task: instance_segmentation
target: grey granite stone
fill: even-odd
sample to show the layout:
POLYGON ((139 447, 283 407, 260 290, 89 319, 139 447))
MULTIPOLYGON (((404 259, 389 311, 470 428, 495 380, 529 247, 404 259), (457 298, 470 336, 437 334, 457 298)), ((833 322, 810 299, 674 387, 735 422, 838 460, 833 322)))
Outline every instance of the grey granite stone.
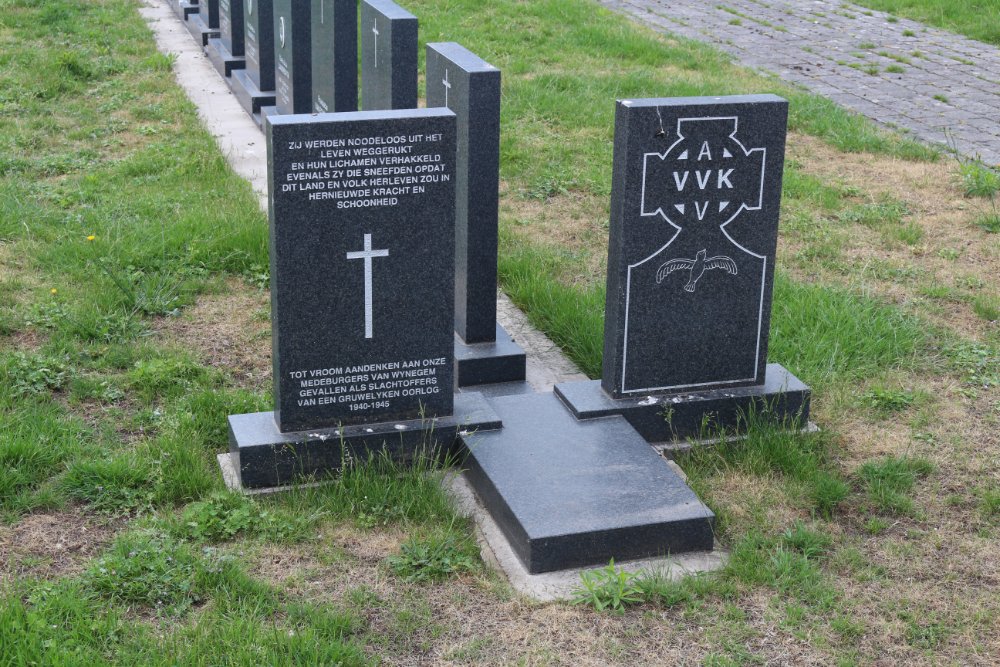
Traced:
POLYGON ((384 452, 397 462, 408 463, 418 454, 449 455, 455 451, 458 434, 502 428, 500 418, 481 395, 474 393, 466 393, 455 397, 455 415, 434 419, 421 419, 321 429, 309 429, 298 432, 281 432, 276 427, 274 413, 268 412, 229 416, 230 450, 244 488, 264 488, 290 484, 303 477, 323 476, 340 469, 345 461, 361 461, 384 452))
POLYGON ((456 331, 467 344, 494 341, 496 317, 500 115, 500 71, 457 43, 437 43, 426 46, 426 98, 428 107, 447 107, 456 113, 458 132, 458 158, 456 222, 456 331))
POLYGON ((418 21, 416 17, 389 0, 361 0, 361 13, 360 28, 361 32, 362 110, 393 109, 411 109, 417 106, 418 21))
POLYGON ((219 0, 219 38, 210 38, 206 49, 206 53, 216 69, 223 77, 230 77, 233 70, 245 68, 244 45, 244 31, 243 0, 219 0))
POLYGON ((219 37, 219 0, 202 0, 195 7, 195 11, 191 12, 186 15, 185 25, 197 43, 203 47, 207 46, 209 39, 219 37))
POLYGON ((320 113, 358 111, 358 13, 356 0, 312 0, 312 110, 320 113))
POLYGON ((740 97, 621 100, 617 105, 606 306, 603 389, 615 398, 762 384, 767 351, 788 103, 772 94, 740 97))
POLYGON ((170 5, 173 10, 181 20, 186 21, 189 16, 198 11, 198 0, 170 0, 170 5))
POLYGON ((480 343, 466 343, 456 333, 454 350, 457 367, 457 386, 462 387, 524 381, 526 376, 526 353, 508 334, 499 323, 495 323, 494 340, 480 343))
POLYGON ((454 242, 455 116, 446 109, 408 110, 272 117, 267 127, 271 236, 271 279, 275 411, 280 431, 451 415, 454 374, 454 242))
POLYGON ((311 5, 303 0, 274 0, 275 98, 275 109, 278 114, 300 114, 312 112, 312 79, 311 58, 312 54, 311 19, 311 5))
POLYGON ((269 0, 241 0, 243 4, 244 26, 245 69, 233 71, 231 83, 233 91, 243 107, 260 124, 260 112, 262 107, 275 105, 275 80, 273 3, 269 0))
POLYGON ((607 563, 610 558, 621 560, 712 549, 714 516, 665 461, 620 416, 578 422, 552 394, 499 397, 490 401, 505 426, 501 430, 460 436, 468 451, 466 476, 531 574, 581 566, 607 563))
POLYGON ((792 428, 803 426, 808 423, 811 393, 809 388, 779 364, 768 364, 764 382, 760 385, 665 395, 659 394, 613 400, 601 387, 599 381, 562 383, 555 385, 554 392, 578 419, 593 419, 616 415, 622 415, 646 441, 653 443, 745 432, 748 418, 792 428))

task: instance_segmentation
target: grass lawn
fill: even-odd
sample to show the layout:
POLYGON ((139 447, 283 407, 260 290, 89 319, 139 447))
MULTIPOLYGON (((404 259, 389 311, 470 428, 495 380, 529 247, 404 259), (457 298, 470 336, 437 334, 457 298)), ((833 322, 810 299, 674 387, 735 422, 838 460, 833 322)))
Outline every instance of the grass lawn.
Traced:
POLYGON ((996 45, 1000 45, 1000 0, 855 0, 856 4, 890 13, 962 34, 971 38, 996 45))
POLYGON ((504 70, 500 274, 506 292, 590 374, 600 371, 614 99, 620 97, 778 92, 793 102, 770 355, 814 387, 815 435, 755 430, 747 442, 694 452, 680 461, 695 488, 719 515, 719 538, 733 555, 721 573, 674 582, 660 576, 631 580, 610 570, 580 583, 584 604, 536 604, 520 598, 480 560, 472 532, 437 485, 443 471, 427 463, 404 471, 384 461, 358 462, 331 485, 253 500, 225 492, 214 457, 226 448, 226 414, 266 409, 271 400, 266 220, 249 185, 234 175, 171 76, 172 58, 159 54, 133 0, 0 0, 0 469, 0 665, 41 664, 706 664, 988 664, 1000 658, 1000 588, 994 571, 1000 526, 1000 291, 1000 232, 996 174, 879 130, 823 100, 733 66, 707 46, 660 37, 582 0, 410 1, 425 41, 459 41, 504 70), (617 614, 594 609, 623 595, 629 599, 617 614))

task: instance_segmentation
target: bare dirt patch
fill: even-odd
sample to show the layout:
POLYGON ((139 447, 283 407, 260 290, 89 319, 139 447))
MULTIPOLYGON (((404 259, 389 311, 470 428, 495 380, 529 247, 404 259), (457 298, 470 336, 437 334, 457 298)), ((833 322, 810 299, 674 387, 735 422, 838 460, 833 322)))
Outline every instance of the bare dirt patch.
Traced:
POLYGON ((42 513, 28 515, 15 525, 0 528, 0 582, 8 583, 23 577, 37 577, 49 579, 72 575, 82 570, 86 562, 103 549, 115 535, 116 530, 113 525, 99 523, 76 510, 62 512, 42 513))
POLYGON ((179 317, 158 320, 154 328, 155 335, 161 342, 176 345, 193 351, 208 364, 231 373, 240 385, 252 389, 259 389, 269 381, 271 370, 271 349, 270 324, 267 318, 269 298, 267 292, 250 288, 240 281, 233 279, 228 282, 223 293, 203 295, 179 317))

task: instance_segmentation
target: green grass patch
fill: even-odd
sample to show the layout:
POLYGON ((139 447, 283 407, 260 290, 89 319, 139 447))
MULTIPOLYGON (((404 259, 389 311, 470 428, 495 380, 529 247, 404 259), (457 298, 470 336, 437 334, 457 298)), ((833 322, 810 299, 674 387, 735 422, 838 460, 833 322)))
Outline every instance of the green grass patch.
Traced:
POLYGON ((905 457, 887 457, 880 460, 867 462, 860 467, 857 473, 870 501, 878 511, 900 515, 911 515, 915 513, 916 507, 910 494, 919 479, 927 476, 933 472, 935 466, 925 459, 905 457))
MULTIPOLYGON (((950 0, 858 0, 858 4, 950 30, 984 42, 1000 45, 1000 6, 993 0, 965 0, 961 2, 950 0)), ((903 36, 915 36, 912 30, 905 30, 903 36)))
POLYGON ((400 553, 389 557, 386 562, 390 570, 397 576, 408 582, 425 582, 441 580, 464 573, 477 572, 480 568, 479 547, 466 526, 457 523, 444 530, 438 530, 426 535, 410 537, 400 548, 400 553))

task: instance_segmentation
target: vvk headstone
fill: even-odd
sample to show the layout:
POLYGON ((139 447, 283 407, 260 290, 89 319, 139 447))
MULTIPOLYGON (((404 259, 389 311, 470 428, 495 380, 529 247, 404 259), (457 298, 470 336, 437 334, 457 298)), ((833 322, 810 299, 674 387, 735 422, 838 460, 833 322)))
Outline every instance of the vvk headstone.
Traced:
POLYGON ((201 0, 197 5, 197 10, 187 16, 185 24, 191 34, 199 45, 203 47, 207 46, 209 39, 219 37, 219 0, 201 0))
POLYGON ((525 353, 496 321, 501 72, 457 43, 435 43, 426 46, 426 86, 428 107, 446 107, 454 111, 457 117, 456 290, 455 311, 456 353, 459 386, 504 382, 523 381, 525 377, 525 353))
POLYGON ((367 110, 392 109, 411 109, 417 106, 417 71, 418 21, 416 17, 389 0, 361 0, 361 13, 362 109, 367 110))
POLYGON ((219 37, 209 39, 206 52, 218 72, 225 77, 230 77, 233 70, 245 68, 244 45, 244 12, 243 0, 219 0, 219 37))
POLYGON ((231 0, 243 2, 244 28, 244 40, 246 63, 245 69, 233 71, 231 80, 233 91, 243 108, 260 124, 262 107, 275 105, 275 59, 273 4, 272 0, 231 0))
POLYGON ((453 395, 453 348, 455 117, 449 110, 421 110, 273 116, 267 125, 270 198, 274 412, 230 416, 231 450, 245 487, 258 487, 289 483, 296 475, 320 473, 340 467, 345 449, 354 457, 385 447, 402 460, 433 437, 444 449, 453 446, 459 429, 498 427, 496 416, 478 394, 453 395))
POLYGON ((622 413, 650 441, 695 435, 704 427, 735 428, 747 412, 756 411, 776 419, 808 417, 809 389, 782 367, 766 364, 787 116, 787 101, 771 95, 721 98, 625 100, 617 108, 602 391, 593 382, 560 385, 555 389, 580 418, 622 413))
POLYGON ((312 0, 312 110, 318 113, 356 111, 358 107, 358 57, 357 53, 358 15, 356 0, 312 0))

